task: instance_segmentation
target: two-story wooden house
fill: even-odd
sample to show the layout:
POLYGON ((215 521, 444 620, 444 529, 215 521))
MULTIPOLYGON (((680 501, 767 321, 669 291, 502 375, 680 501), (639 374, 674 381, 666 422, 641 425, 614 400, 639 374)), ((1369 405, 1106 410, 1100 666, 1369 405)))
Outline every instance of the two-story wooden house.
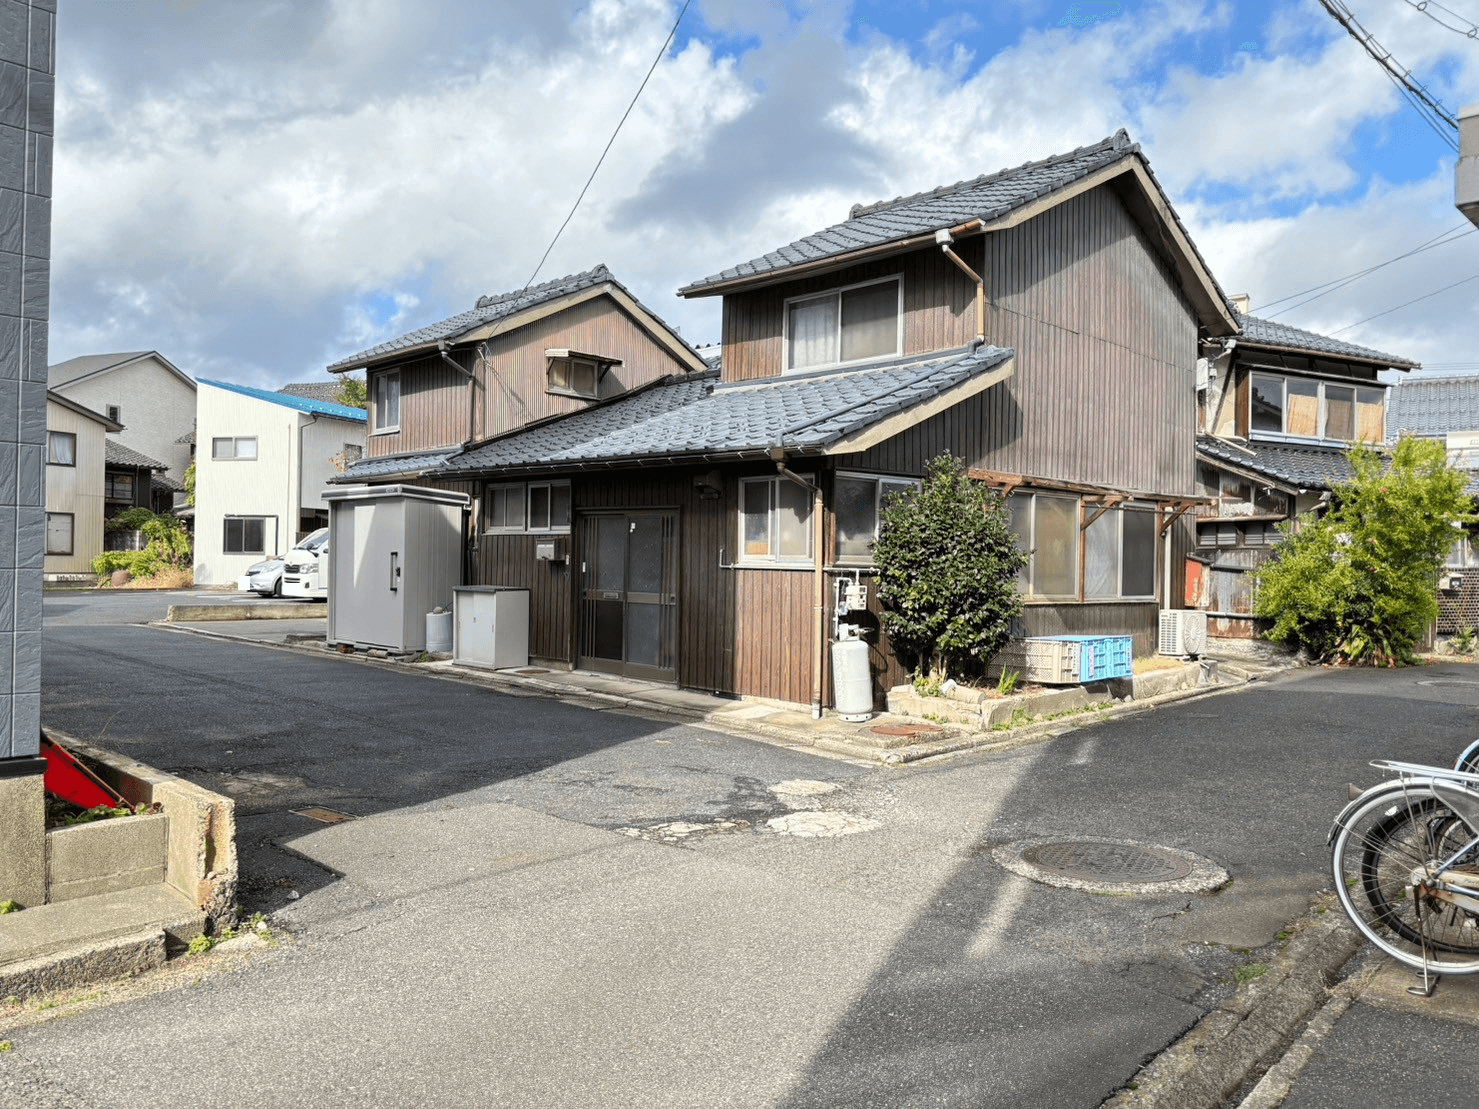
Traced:
POLYGON ((1186 584, 1187 604, 1208 610, 1210 636, 1245 639, 1257 633, 1251 614, 1254 570, 1271 556, 1280 523, 1326 504, 1335 485, 1352 477, 1346 453, 1355 441, 1379 446, 1386 440, 1387 386, 1378 375, 1384 370, 1408 371, 1419 367, 1414 361, 1247 314, 1247 297, 1234 297, 1241 332, 1236 338, 1210 345, 1199 370, 1198 492, 1206 499, 1197 509, 1197 551, 1186 584))
MULTIPOLYGON (((480 580, 532 588, 531 652, 543 662, 666 680, 688 687, 820 704, 831 700, 826 658, 839 579, 868 579, 881 499, 917 483, 930 459, 949 451, 1006 493, 1031 562, 1021 581, 1029 601, 1022 631, 1131 634, 1140 653, 1152 650, 1157 609, 1180 599, 1170 576, 1193 540, 1188 510, 1195 501, 1196 372, 1200 340, 1237 334, 1234 314, 1137 147, 1121 132, 1093 146, 918 195, 854 208, 846 221, 682 289, 681 296, 723 296, 722 367, 704 374, 659 380, 583 411, 476 444, 440 463, 435 477, 469 482, 482 502, 480 580)), ((886 643, 874 641, 878 691, 904 676, 886 643)))
POLYGON ((430 478, 439 464, 468 445, 536 422, 576 412, 664 376, 705 371, 705 361, 675 331, 642 304, 601 264, 590 270, 507 293, 481 297, 473 309, 397 337, 329 365, 330 374, 364 370, 368 395, 368 440, 364 459, 349 469, 343 481, 381 483, 430 478))

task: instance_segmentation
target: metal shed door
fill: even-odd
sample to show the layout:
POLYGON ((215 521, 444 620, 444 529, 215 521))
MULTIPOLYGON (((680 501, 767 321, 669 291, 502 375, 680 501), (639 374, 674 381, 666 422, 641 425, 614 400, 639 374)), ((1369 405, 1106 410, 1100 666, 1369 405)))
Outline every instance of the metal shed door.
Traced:
POLYGON ((336 595, 345 602, 336 617, 336 637, 342 640, 399 650, 404 646, 403 570, 405 550, 404 505, 387 499, 353 503, 348 528, 341 533, 350 541, 332 549, 333 573, 340 583, 353 582, 352 592, 339 589, 336 595))
POLYGON ((579 666, 658 681, 676 681, 678 527, 676 512, 585 513, 581 519, 581 616, 579 666))

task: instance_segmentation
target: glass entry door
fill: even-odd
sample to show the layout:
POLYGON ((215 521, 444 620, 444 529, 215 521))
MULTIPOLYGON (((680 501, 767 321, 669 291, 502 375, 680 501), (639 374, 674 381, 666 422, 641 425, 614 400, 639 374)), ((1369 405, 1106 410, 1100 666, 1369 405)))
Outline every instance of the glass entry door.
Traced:
POLYGON ((580 585, 580 666, 645 679, 676 682, 677 594, 677 514, 673 511, 587 513, 581 516, 580 585))

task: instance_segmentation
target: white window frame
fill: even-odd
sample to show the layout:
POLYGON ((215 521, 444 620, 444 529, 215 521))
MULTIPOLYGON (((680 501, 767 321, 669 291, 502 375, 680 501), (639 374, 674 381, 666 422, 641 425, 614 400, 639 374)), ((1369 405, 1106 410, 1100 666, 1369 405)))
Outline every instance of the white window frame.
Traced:
POLYGON ((778 527, 779 501, 778 483, 790 485, 799 490, 801 486, 784 477, 761 476, 740 478, 737 518, 737 552, 736 565, 754 568, 812 567, 815 563, 815 522, 812 515, 816 508, 814 494, 807 492, 807 514, 805 520, 807 550, 804 555, 782 555, 779 551, 779 531, 778 527), (766 484, 772 487, 768 517, 768 555, 747 555, 745 540, 745 490, 748 485, 766 484))
POLYGON ((259 445, 257 436, 216 436, 211 438, 211 460, 215 462, 242 461, 257 461, 259 457, 259 445), (232 454, 228 455, 217 455, 216 450, 216 443, 231 443, 232 454), (250 441, 253 445, 253 452, 250 456, 244 457, 240 454, 239 444, 250 441))
POLYGON ((571 530, 571 519, 573 515, 573 498, 570 493, 572 483, 567 480, 547 480, 541 481, 491 483, 484 487, 483 498, 484 534, 568 534, 571 530), (521 525, 515 527, 505 526, 495 526, 487 522, 491 515, 488 511, 488 496, 495 490, 519 489, 523 512, 521 525), (551 491, 548 503, 551 513, 551 522, 547 526, 536 527, 531 524, 531 494, 534 489, 552 490, 563 487, 567 492, 567 516, 564 524, 554 524, 553 519, 553 496, 551 491))
POLYGON ((1382 399, 1382 414, 1383 436, 1374 442, 1380 443, 1384 437, 1390 388, 1379 383, 1324 379, 1305 375, 1250 368, 1248 387, 1248 432, 1250 437, 1268 440, 1298 442, 1342 443, 1371 442, 1354 438, 1348 440, 1327 436, 1328 408, 1326 398, 1326 386, 1353 390, 1353 432, 1359 428, 1359 391, 1363 389, 1380 392, 1382 399), (1281 427, 1288 429, 1288 380, 1293 379, 1317 385, 1319 435, 1311 436, 1292 434, 1285 429, 1277 432, 1253 427, 1253 390, 1255 377, 1278 379, 1281 383, 1281 427))
POLYGON ((835 474, 833 502, 832 509, 837 537, 833 543, 839 547, 836 553, 836 565, 872 566, 875 562, 870 548, 868 555, 843 554, 840 549, 840 520, 837 503, 837 480, 869 481, 874 484, 874 529, 872 542, 876 542, 881 524, 883 488, 885 482, 902 485, 909 485, 916 492, 922 488, 922 479, 904 475, 871 473, 839 470, 835 474))
POLYGON ((783 300, 782 311, 782 374, 811 373, 844 366, 861 365, 901 356, 903 351, 904 315, 903 273, 898 273, 851 284, 790 297, 783 300), (842 294, 860 288, 890 282, 896 282, 897 295, 896 336, 895 349, 891 354, 875 355, 849 361, 839 361, 793 368, 790 363, 790 322, 792 305, 798 302, 816 300, 829 296, 838 297, 837 320, 837 347, 839 358, 841 353, 841 314, 840 299, 842 294))
POLYGON ((380 371, 370 376, 370 387, 372 391, 369 400, 371 407, 371 435, 398 433, 401 427, 401 410, 404 400, 401 389, 401 370, 380 371), (382 392, 389 388, 393 379, 396 402, 396 422, 392 424, 380 423, 383 417, 382 392))

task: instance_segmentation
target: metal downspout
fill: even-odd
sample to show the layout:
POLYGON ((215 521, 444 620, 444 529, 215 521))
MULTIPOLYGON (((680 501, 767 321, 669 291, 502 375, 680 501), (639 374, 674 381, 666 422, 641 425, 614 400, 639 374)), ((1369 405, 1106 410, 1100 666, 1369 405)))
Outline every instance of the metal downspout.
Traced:
POLYGON ((468 379, 469 387, 468 422, 467 436, 464 442, 464 446, 472 443, 475 437, 476 383, 476 376, 474 372, 468 370, 449 356, 449 344, 444 340, 438 342, 438 352, 443 361, 468 379))

